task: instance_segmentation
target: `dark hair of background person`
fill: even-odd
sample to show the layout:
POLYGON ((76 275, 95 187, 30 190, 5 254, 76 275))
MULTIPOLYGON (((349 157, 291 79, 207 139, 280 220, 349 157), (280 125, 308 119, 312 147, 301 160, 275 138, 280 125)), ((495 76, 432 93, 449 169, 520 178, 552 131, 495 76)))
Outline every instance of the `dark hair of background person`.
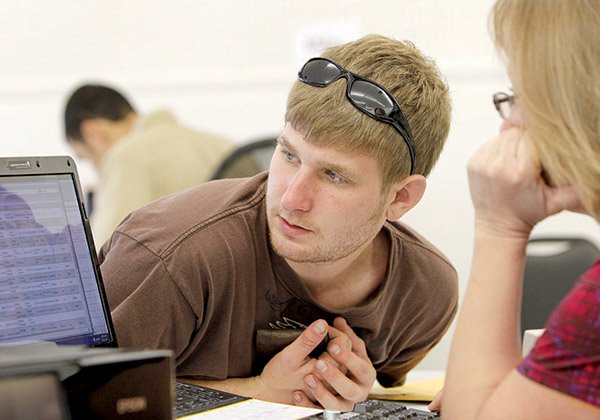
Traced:
POLYGON ((76 89, 69 98, 66 105, 64 114, 65 118, 65 130, 66 138, 70 141, 82 141, 82 136, 80 130, 80 126, 83 121, 96 118, 102 118, 114 121, 118 121, 123 119, 132 112, 136 112, 131 103, 119 92, 107 86, 87 84, 76 89))

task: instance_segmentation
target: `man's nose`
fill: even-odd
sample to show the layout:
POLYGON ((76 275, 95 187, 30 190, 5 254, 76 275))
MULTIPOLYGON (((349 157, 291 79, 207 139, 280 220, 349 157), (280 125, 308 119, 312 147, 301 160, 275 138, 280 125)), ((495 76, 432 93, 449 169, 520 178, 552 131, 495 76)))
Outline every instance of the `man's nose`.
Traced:
POLYGON ((308 211, 311 207, 311 197, 314 192, 316 184, 312 179, 311 175, 304 171, 298 170, 290 181, 282 197, 281 203, 284 209, 291 211, 308 211))

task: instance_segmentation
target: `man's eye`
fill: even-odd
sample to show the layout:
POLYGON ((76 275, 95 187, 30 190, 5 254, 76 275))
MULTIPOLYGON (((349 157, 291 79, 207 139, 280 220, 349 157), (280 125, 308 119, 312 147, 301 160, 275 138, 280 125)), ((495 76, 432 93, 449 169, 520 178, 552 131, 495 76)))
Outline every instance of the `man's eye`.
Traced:
POLYGON ((340 175, 335 172, 328 170, 326 170, 325 173, 328 178, 335 183, 340 183, 344 180, 343 179, 340 175))
POLYGON ((282 154, 283 154, 285 159, 290 162, 295 162, 297 159, 297 157, 292 153, 286 150, 282 150, 282 154))

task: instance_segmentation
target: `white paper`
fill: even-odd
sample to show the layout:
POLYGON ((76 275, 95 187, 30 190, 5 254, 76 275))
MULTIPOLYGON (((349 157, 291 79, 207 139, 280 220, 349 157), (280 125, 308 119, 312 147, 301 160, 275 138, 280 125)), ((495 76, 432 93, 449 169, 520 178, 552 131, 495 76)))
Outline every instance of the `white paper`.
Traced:
POLYGON ((201 420, 213 419, 259 420, 294 420, 317 414, 322 413, 322 409, 307 408, 275 403, 255 399, 251 399, 223 407, 183 417, 185 419, 203 419, 201 420))

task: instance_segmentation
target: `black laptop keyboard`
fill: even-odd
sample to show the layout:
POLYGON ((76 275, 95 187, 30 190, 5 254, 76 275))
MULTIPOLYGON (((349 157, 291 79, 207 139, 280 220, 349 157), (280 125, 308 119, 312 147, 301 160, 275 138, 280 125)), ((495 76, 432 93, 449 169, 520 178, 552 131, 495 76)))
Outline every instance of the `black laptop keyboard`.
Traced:
POLYGON ((356 404, 353 412, 346 412, 339 414, 326 410, 324 413, 307 417, 307 420, 349 419, 356 420, 376 419, 397 420, 432 420, 441 418, 439 414, 425 410, 421 410, 407 407, 405 402, 369 399, 361 403, 356 404))
POLYGON ((213 389, 181 382, 176 382, 176 396, 174 409, 177 417, 181 417, 217 408, 241 401, 248 400, 248 398, 213 389))
MULTIPOLYGON (((306 418, 311 420, 330 419, 350 419, 354 420, 373 419, 402 420, 427 420, 440 419, 439 414, 407 407, 404 402, 369 399, 356 405, 353 412, 334 414, 330 412, 311 416, 306 418)), ((248 398, 213 389, 181 382, 176 382, 176 392, 175 409, 176 417, 181 417, 221 407, 248 399, 248 398)))
POLYGON ((355 416, 348 417, 354 420, 358 420, 376 418, 385 418, 389 420, 401 420, 408 419, 421 420, 440 419, 439 413, 430 412, 430 411, 411 408, 406 407, 405 402, 391 401, 386 401, 373 399, 369 399, 361 403, 355 405, 354 410, 355 416))

